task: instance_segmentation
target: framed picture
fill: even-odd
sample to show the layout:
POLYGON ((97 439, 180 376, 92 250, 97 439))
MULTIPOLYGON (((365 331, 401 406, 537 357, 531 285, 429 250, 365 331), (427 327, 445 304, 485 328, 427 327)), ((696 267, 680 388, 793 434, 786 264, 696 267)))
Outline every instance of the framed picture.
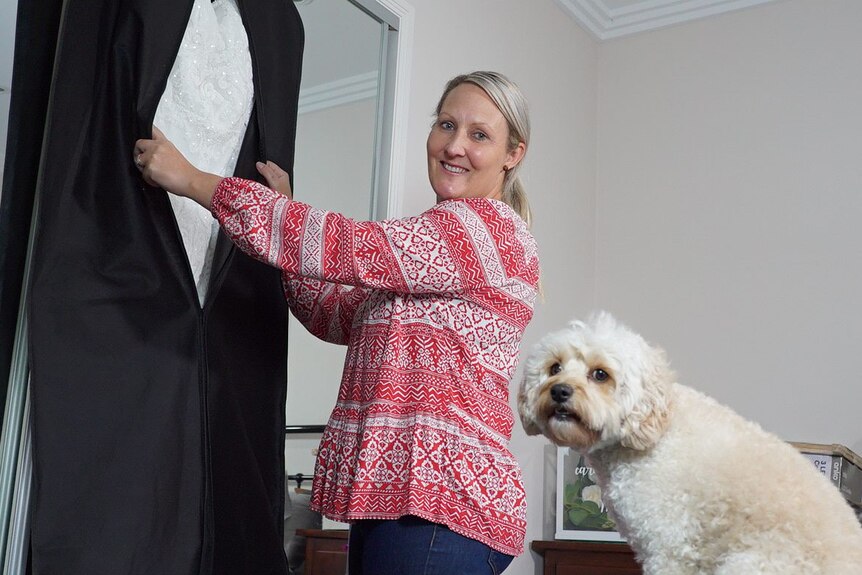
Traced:
POLYGON ((615 529, 615 525, 601 499, 601 488, 597 485, 593 470, 585 463, 582 455, 568 448, 558 446, 557 451, 556 525, 555 539, 623 542, 624 540, 615 529))

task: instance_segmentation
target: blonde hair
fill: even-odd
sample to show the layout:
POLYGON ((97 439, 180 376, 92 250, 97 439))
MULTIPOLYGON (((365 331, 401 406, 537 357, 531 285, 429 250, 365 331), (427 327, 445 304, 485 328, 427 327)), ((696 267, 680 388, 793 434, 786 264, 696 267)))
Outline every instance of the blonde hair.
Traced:
MULTIPOLYGON (((452 78, 447 84, 436 107, 435 115, 439 116, 445 99, 453 89, 464 83, 471 83, 482 89, 490 98, 506 119, 509 130, 508 150, 512 151, 522 142, 526 150, 529 146, 530 126, 528 104, 523 94, 517 85, 501 74, 489 71, 476 71, 452 78)), ((532 214, 519 173, 522 160, 505 172, 502 196, 502 200, 514 209, 529 227, 532 222, 532 214)))

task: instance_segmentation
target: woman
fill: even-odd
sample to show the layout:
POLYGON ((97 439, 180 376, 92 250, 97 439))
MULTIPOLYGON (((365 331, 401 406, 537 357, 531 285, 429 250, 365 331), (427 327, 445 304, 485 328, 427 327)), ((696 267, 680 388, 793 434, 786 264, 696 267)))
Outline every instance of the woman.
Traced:
POLYGON ((528 231, 529 209, 517 173, 528 146, 529 126, 526 103, 518 88, 499 73, 476 72, 451 79, 442 95, 427 142, 428 172, 438 203, 420 216, 380 222, 359 222, 291 200, 286 174, 271 162, 257 167, 269 184, 284 195, 255 182, 203 173, 189 164, 163 136, 136 142, 135 161, 147 182, 195 200, 211 210, 229 236, 243 251, 283 270, 285 294, 293 313, 316 337, 349 346, 338 399, 320 445, 313 486, 312 507, 335 520, 351 522, 349 565, 350 574, 500 573, 522 549, 525 530, 525 496, 518 464, 506 447, 514 419, 508 403, 508 382, 516 366, 521 336, 531 316, 539 279, 535 241, 528 231))

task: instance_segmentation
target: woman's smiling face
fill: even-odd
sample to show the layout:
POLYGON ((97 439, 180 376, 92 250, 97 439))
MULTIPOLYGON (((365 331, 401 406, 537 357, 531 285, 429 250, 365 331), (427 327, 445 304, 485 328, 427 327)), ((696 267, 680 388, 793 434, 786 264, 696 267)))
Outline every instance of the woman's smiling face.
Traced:
POLYGON ((484 198, 501 199, 506 169, 513 167, 522 158, 525 148, 523 142, 513 150, 509 150, 509 129, 505 118, 483 89, 471 83, 463 83, 451 90, 445 99, 427 140, 427 148, 429 179, 438 201, 459 198, 484 198))

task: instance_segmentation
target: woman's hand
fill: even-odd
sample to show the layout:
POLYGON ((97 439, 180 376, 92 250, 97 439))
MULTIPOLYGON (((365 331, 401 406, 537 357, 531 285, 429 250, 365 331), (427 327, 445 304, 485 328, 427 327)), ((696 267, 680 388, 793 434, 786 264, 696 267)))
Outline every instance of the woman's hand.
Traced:
POLYGON ((159 129, 154 126, 152 140, 142 139, 136 141, 134 151, 134 162, 147 184, 156 187, 160 187, 173 194, 188 197, 196 201, 206 208, 210 207, 212 196, 222 177, 199 170, 190 163, 164 135, 159 129))
POLYGON ((270 160, 265 163, 261 162, 256 163, 257 171, 265 178, 268 187, 292 199, 292 188, 291 190, 289 175, 275 163, 270 160))

